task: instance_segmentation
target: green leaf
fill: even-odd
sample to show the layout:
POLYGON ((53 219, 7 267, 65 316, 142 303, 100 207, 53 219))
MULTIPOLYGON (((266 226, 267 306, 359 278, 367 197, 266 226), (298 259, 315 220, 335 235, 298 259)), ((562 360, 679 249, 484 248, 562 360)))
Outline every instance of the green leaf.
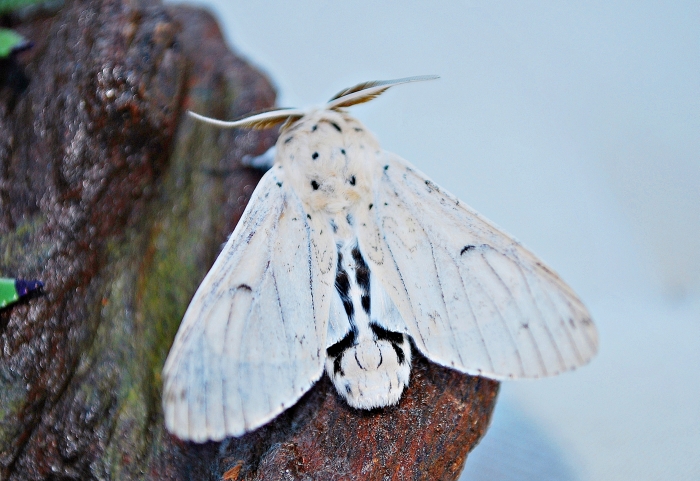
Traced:
POLYGON ((16 48, 27 42, 26 39, 14 31, 9 29, 0 28, 0 59, 5 58, 16 48))
POLYGON ((47 0, 0 0, 0 14, 2 14, 10 12, 26 6, 42 3, 47 0))
POLYGON ((5 278, 0 278, 0 309, 12 303, 16 302, 20 298, 15 287, 15 279, 5 278))

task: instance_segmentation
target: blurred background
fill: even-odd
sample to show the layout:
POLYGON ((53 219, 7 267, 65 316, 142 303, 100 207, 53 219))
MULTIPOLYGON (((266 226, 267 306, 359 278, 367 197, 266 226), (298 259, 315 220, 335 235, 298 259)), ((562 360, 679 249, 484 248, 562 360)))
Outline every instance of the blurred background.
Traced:
POLYGON ((338 91, 362 81, 439 73, 441 80, 395 88, 374 102, 353 108, 353 113, 373 131, 385 149, 399 154, 524 243, 562 275, 587 304, 600 331, 601 351, 589 366, 553 379, 504 383, 491 429, 469 458, 461 480, 700 480, 700 4, 696 1, 472 2, 354 2, 197 0, 216 14, 232 47, 269 75, 279 90, 279 106, 302 107, 325 102, 338 91))

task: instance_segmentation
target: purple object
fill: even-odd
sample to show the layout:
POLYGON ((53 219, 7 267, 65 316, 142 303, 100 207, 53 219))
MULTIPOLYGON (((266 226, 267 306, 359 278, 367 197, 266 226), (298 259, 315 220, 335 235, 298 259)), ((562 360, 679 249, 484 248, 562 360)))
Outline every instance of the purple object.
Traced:
POLYGON ((15 288, 19 296, 22 297, 30 294, 37 293, 37 294, 42 292, 44 285, 42 281, 36 280, 29 280, 15 279, 15 288))

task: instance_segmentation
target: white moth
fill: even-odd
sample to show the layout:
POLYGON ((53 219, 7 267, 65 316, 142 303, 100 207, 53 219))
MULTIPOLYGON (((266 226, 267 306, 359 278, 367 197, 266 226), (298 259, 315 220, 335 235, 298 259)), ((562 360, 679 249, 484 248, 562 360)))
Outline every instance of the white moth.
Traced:
POLYGON ((382 150, 373 135, 343 108, 371 100, 393 85, 435 78, 428 76, 366 83, 342 91, 321 109, 270 111, 231 123, 193 116, 221 127, 264 128, 283 123, 272 168, 263 176, 235 230, 190 303, 163 370, 165 427, 179 438, 201 442, 242 435, 261 426, 295 403, 326 371, 341 396, 354 408, 369 409, 397 403, 410 379, 412 344, 431 361, 465 373, 497 379, 538 377, 556 374, 585 364, 598 350, 597 332, 586 309, 573 291, 532 253, 398 156, 382 150))

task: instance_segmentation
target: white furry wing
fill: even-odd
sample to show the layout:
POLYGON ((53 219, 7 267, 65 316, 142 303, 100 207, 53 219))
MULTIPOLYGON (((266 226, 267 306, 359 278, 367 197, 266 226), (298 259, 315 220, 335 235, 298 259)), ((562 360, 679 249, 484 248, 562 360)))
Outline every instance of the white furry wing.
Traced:
POLYGON ((298 400, 322 374, 324 367, 327 325, 335 264, 335 248, 330 234, 317 230, 308 218, 297 195, 284 181, 283 174, 274 168, 262 178, 233 234, 195 294, 187 310, 164 368, 164 405, 166 428, 180 438, 193 441, 218 440, 250 431, 266 423, 298 400))
POLYGON ((548 376, 588 363, 597 350, 598 342, 596 330, 585 307, 574 293, 556 274, 516 241, 450 194, 441 189, 407 162, 393 154, 385 152, 375 175, 373 207, 360 210, 364 213, 358 223, 360 244, 370 263, 370 267, 397 306, 418 349, 434 362, 466 372, 498 379, 548 376))

